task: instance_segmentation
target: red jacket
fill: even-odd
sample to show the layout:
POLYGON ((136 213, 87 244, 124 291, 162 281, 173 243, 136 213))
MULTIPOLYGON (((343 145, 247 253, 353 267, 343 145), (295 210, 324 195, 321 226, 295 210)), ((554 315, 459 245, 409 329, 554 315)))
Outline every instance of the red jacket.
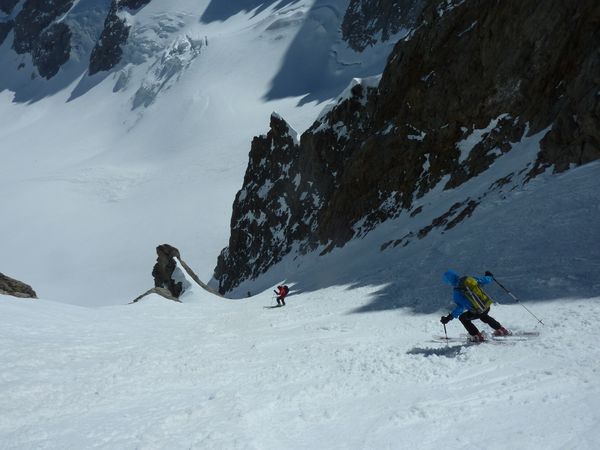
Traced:
POLYGON ((276 293, 279 297, 284 298, 286 297, 289 291, 288 289, 287 289, 283 286, 278 286, 277 289, 276 293))

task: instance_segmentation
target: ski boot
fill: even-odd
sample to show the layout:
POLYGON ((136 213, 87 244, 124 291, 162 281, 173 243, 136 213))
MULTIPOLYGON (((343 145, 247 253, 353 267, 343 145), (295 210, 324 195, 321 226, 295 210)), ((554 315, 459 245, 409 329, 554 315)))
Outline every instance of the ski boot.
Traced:
POLYGON ((501 327, 499 328, 493 332, 493 336, 497 336, 495 337, 502 336, 508 336, 512 334, 511 332, 504 327, 501 327))
POLYGON ((470 335, 469 337, 469 341, 474 343, 485 342, 485 336, 483 333, 479 332, 475 335, 470 335))

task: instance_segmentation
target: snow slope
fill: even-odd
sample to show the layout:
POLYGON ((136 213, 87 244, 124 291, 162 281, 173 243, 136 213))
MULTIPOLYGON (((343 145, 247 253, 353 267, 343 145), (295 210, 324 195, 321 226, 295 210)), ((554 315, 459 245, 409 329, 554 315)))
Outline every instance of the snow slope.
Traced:
MULTIPOLYGON (((551 168, 532 180, 526 181, 528 163, 532 164, 539 150, 539 140, 545 135, 543 131, 516 143, 512 150, 496 159, 489 169, 455 188, 444 190, 447 179, 442 179, 434 189, 415 201, 411 211, 403 211, 398 217, 386 221, 368 233, 360 223, 356 227, 356 238, 344 246, 324 255, 321 248, 305 256, 298 256, 293 252, 258 278, 244 282, 228 295, 241 298, 248 292, 260 292, 284 279, 304 292, 316 291, 338 285, 381 286, 368 309, 377 310, 410 307, 419 312, 430 312, 439 308, 444 291, 440 276, 450 267, 461 273, 481 273, 486 270, 499 274, 528 299, 546 299, 597 296, 600 291, 600 263, 597 243, 600 239, 600 164, 596 162, 573 168, 561 174, 553 174, 551 168), (424 231, 458 202, 463 204, 445 222, 453 220, 470 201, 478 203, 470 217, 465 217, 456 227, 446 228, 445 224, 424 231)), ((385 208, 385 200, 380 207, 385 208)))
MULTIPOLYGON (((290 295, 285 308, 263 309, 274 302, 269 291, 245 300, 218 299, 200 290, 187 291, 183 305, 153 297, 134 305, 87 308, 46 301, 28 301, 0 297, 0 392, 0 446, 4 449, 62 449, 66 448, 141 449, 305 449, 462 448, 513 449, 595 449, 600 439, 599 332, 600 298, 566 299, 525 304, 545 320, 542 328, 519 305, 505 304, 492 307, 493 316, 513 330, 538 330, 541 336, 529 340, 472 345, 433 343, 432 336, 443 334, 438 318, 445 310, 419 315, 405 308, 374 313, 356 313, 375 300, 378 286, 354 287, 349 285, 290 295)), ((465 333, 457 320, 447 326, 451 337, 465 333)), ((490 292, 505 300, 493 287, 490 292)))
MULTIPOLYGON (((267 129, 270 112, 276 109, 299 132, 307 127, 330 98, 341 92, 352 78, 379 74, 389 46, 376 47, 363 56, 351 53, 339 41, 337 26, 348 0, 221 1, 156 0, 132 17, 132 40, 125 49, 125 61, 116 71, 87 78, 84 57, 100 30, 83 26, 100 2, 80 0, 75 7, 75 33, 84 45, 55 80, 30 79, 31 61, 10 51, 10 36, 0 50, 0 132, 1 270, 31 284, 45 300, 26 301, 0 295, 0 447, 8 449, 299 448, 382 448, 595 449, 600 439, 600 400, 598 351, 600 308, 597 247, 600 217, 597 162, 557 176, 546 174, 523 186, 519 173, 512 184, 489 190, 490 185, 533 159, 540 136, 528 137, 519 148, 498 159, 493 168, 458 189, 432 192, 421 200, 423 212, 411 219, 405 214, 324 257, 288 258, 260 279, 239 287, 236 300, 221 299, 192 287, 179 304, 153 296, 134 305, 86 307, 128 302, 149 287, 155 245, 167 242, 180 247, 184 258, 206 280, 211 274, 218 252, 226 245, 232 198, 241 185, 251 137, 267 129), (448 267, 473 273, 491 269, 547 324, 542 328, 518 305, 506 303, 493 307, 493 315, 510 329, 540 331, 538 338, 472 346, 430 342, 442 332, 438 317, 448 311, 450 294, 439 278, 448 267), (485 200, 461 226, 450 230, 433 229, 425 240, 414 236, 455 202, 484 195, 485 200), (285 309, 263 309, 274 303, 270 289, 285 279, 294 287, 285 309), (381 246, 410 235, 408 246, 381 246)), ((465 333, 456 320, 447 327, 453 337, 465 333)), ((493 286, 490 291, 502 304, 508 297, 493 286)))
POLYGON ((225 8, 217 0, 155 0, 127 20, 133 25, 122 64, 113 71, 89 77, 85 72, 91 48, 101 30, 106 1, 81 0, 67 17, 78 46, 72 50, 71 59, 50 82, 34 76, 29 56, 18 56, 10 49, 12 34, 0 48, 0 161, 0 194, 2 206, 0 267, 3 272, 30 283, 42 297, 74 303, 101 304, 126 303, 150 286, 156 244, 169 243, 180 248, 185 259, 205 281, 211 277, 219 251, 227 245, 231 205, 243 179, 252 137, 267 130, 271 111, 278 111, 300 132, 310 125, 327 100, 341 92, 353 76, 380 74, 393 43, 386 43, 360 56, 348 50, 340 40, 339 26, 348 0, 306 0, 279 2, 230 1, 225 8), (306 65, 308 57, 318 58, 318 64, 306 65))

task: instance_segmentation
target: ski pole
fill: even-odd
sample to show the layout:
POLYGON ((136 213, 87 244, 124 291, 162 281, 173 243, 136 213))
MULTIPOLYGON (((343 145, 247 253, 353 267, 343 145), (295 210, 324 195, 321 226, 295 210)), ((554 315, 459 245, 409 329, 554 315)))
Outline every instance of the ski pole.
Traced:
POLYGON ((443 325, 445 336, 446 342, 448 346, 448 337, 447 335, 446 324, 443 324, 443 325))
POLYGON ((541 324, 544 325, 544 323, 536 316, 524 305, 520 302, 518 298, 509 290, 499 282, 496 278, 492 276, 493 280, 510 296, 514 299, 516 303, 518 303, 531 315, 541 324))

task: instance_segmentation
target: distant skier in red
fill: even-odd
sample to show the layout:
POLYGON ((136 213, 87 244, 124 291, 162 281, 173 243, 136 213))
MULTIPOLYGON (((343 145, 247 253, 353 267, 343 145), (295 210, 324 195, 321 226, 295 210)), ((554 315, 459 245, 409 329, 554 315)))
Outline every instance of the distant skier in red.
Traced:
POLYGON ((281 286, 277 286, 277 290, 274 291, 277 296, 277 302, 278 306, 285 306, 285 298, 288 294, 289 293, 289 289, 287 285, 279 285, 281 286))

